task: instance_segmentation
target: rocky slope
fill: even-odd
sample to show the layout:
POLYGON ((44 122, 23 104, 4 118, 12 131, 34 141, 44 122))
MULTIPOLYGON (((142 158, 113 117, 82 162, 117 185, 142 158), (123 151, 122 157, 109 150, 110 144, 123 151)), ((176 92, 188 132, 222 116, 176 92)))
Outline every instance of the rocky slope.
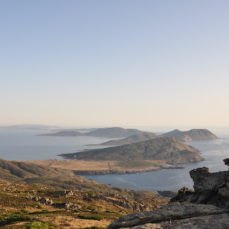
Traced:
POLYGON ((121 146, 99 149, 89 150, 77 153, 67 154, 62 154, 63 157, 70 159, 87 160, 91 161, 100 160, 114 160, 118 161, 139 160, 164 160, 169 163, 179 163, 200 161, 202 159, 200 155, 198 150, 191 146, 178 142, 176 139, 167 137, 157 137, 159 138, 152 139, 147 141, 136 143, 121 146))
POLYGON ((169 137, 173 137, 177 139, 178 141, 185 142, 197 140, 208 140, 217 139, 217 136, 213 134, 213 133, 206 129, 194 129, 186 131, 181 131, 177 129, 174 130, 169 132, 168 132, 162 135, 163 136, 169 137))
POLYGON ((153 133, 149 132, 144 132, 134 135, 132 135, 126 138, 118 140, 113 140, 102 143, 101 145, 114 145, 114 146, 118 145, 122 145, 134 143, 148 140, 152 139, 156 137, 157 137, 157 135, 153 133))
MULTIPOLYGON (((121 228, 133 228, 137 229, 156 228, 170 229, 174 228, 185 229, 191 228, 206 229, 225 229, 229 228, 229 171, 226 171, 214 173, 209 173, 208 168, 201 168, 190 171, 190 174, 194 182, 194 190, 190 190, 185 187, 178 191, 178 195, 171 200, 171 203, 155 211, 148 211, 124 216, 112 223, 109 227, 110 229, 121 228)), ((228 159, 224 161, 227 165, 228 159)))
POLYGON ((59 169, 54 169, 29 163, 0 160, 0 228, 53 228, 70 228, 105 227, 113 220, 123 215, 136 211, 155 209, 168 202, 168 198, 164 198, 153 192, 141 191, 133 191, 117 188, 111 188, 105 185, 77 176, 72 172, 59 169))

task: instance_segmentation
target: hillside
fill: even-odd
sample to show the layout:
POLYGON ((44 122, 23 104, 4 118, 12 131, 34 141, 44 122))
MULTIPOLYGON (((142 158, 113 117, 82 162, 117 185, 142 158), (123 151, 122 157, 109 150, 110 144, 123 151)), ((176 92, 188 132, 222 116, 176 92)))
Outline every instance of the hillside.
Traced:
POLYGON ((208 140, 217 139, 217 136, 213 134, 213 133, 206 129, 193 129, 186 131, 181 131, 177 129, 174 130, 169 132, 168 132, 162 135, 163 136, 169 137, 173 137, 177 139, 179 141, 185 142, 199 140, 208 140))
POLYGON ((56 168, 51 168, 47 166, 38 165, 33 163, 27 162, 9 161, 0 159, 0 175, 1 179, 15 182, 28 183, 37 183, 54 187, 61 188, 68 188, 82 190, 82 189, 86 190, 99 189, 104 188, 104 185, 98 183, 76 175, 73 171, 69 170, 62 169, 56 168))
POLYGON ((100 145, 122 145, 134 143, 144 141, 157 137, 157 135, 153 133, 149 132, 144 132, 137 134, 129 136, 129 137, 123 139, 117 140, 111 140, 103 143, 100 145))
POLYGON ((105 185, 75 175, 71 171, 67 171, 59 169, 54 169, 42 166, 35 165, 29 162, 28 163, 11 161, 0 160, 0 218, 0 227, 3 228, 54 228, 83 228, 95 226, 100 227, 106 227, 113 220, 125 214, 137 211, 155 209, 167 203, 169 199, 157 195, 153 192, 141 191, 130 191, 125 189, 115 188, 111 188, 105 185))
POLYGON ((101 149, 88 150, 83 152, 68 154, 62 154, 63 157, 70 159, 87 160, 91 161, 102 160, 114 160, 118 161, 139 160, 164 160, 170 163, 179 163, 199 161, 202 159, 199 154, 199 151, 193 147, 179 142, 176 139, 167 137, 160 137, 153 139, 142 142, 129 144, 127 145, 112 147, 101 149))

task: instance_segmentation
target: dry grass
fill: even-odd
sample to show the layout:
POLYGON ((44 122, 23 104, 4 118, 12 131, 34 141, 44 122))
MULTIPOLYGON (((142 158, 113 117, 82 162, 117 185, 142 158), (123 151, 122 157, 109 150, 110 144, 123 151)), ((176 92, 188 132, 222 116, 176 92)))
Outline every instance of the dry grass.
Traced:
POLYGON ((112 221, 113 220, 106 220, 108 219, 100 220, 92 220, 80 219, 75 217, 69 216, 56 216, 54 217, 40 217, 39 220, 43 222, 49 222, 51 221, 54 225, 58 225, 59 228, 68 229, 86 228, 89 227, 102 227, 106 228, 112 221))
POLYGON ((138 171, 140 172, 146 170, 156 170, 160 169, 161 166, 166 166, 166 163, 162 160, 155 160, 127 161, 94 161, 72 160, 57 160, 54 159, 50 160, 39 160, 27 162, 28 163, 32 162, 39 165, 46 166, 54 168, 58 168, 70 170, 81 171, 111 171, 109 170, 124 172, 138 171))

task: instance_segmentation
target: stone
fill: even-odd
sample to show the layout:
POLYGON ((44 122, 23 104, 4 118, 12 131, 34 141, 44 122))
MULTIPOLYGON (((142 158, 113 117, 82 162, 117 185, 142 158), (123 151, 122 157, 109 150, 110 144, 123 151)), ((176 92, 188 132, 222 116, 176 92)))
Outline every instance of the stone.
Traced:
POLYGON ((227 158, 223 160, 225 164, 225 165, 229 166, 229 158, 227 158))
POLYGON ((154 211, 150 211, 142 212, 134 214, 127 215, 120 218, 109 226, 109 229, 111 229, 131 227, 144 224, 151 223, 160 223, 164 222, 169 221, 173 222, 174 220, 189 219, 195 217, 213 215, 218 215, 223 214, 229 212, 229 211, 217 207, 212 205, 199 204, 195 204, 186 202, 182 203, 176 202, 175 203, 171 203, 158 209, 154 211))

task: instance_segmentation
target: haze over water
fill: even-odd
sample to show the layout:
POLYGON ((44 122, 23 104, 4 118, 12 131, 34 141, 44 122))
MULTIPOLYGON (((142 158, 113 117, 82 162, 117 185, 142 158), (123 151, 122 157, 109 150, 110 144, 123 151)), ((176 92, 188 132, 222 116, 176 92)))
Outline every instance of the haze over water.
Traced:
POLYGON ((69 137, 47 136, 37 136, 37 135, 51 132, 46 130, 28 129, 0 129, 0 158, 10 160, 35 160, 58 159, 63 159, 57 156, 58 154, 76 152, 84 149, 95 148, 95 146, 86 146, 89 144, 98 144, 106 141, 108 138, 84 137, 69 137))

